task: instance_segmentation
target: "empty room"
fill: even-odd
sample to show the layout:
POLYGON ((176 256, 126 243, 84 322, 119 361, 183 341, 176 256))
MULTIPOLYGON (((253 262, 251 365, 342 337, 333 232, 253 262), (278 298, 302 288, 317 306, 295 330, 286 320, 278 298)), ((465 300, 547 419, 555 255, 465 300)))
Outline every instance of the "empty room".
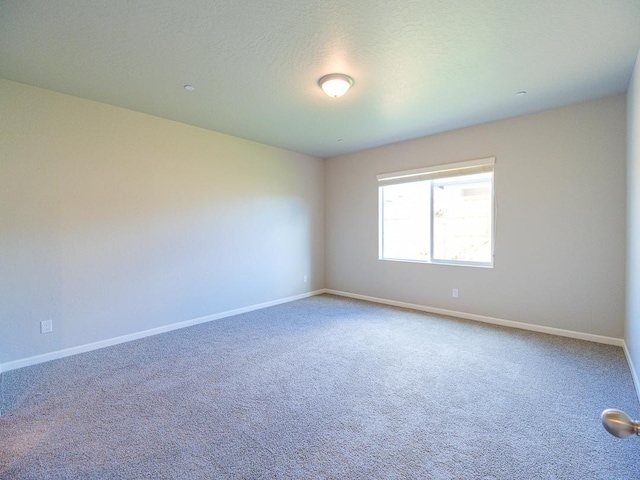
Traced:
POLYGON ((640 34, 640 3, 636 0, 454 0, 326 1, 136 0, 0 0, 0 479, 640 479, 640 34))

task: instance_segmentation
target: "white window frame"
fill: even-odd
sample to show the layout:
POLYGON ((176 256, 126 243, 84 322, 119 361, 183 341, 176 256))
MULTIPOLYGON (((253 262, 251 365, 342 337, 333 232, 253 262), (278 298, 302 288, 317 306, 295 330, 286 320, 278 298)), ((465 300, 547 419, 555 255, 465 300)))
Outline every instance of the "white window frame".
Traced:
POLYGON ((425 263, 493 268, 494 262, 495 230, 496 219, 495 184, 495 157, 484 158, 454 163, 438 165, 404 171, 385 173, 377 175, 379 191, 379 218, 378 225, 379 259, 386 261, 395 261, 417 263, 425 263), (389 185, 408 183, 417 181, 432 180, 443 178, 451 178, 484 172, 491 172, 491 201, 490 210, 491 260, 487 262, 478 262, 463 260, 434 259, 433 204, 433 183, 431 183, 430 221, 429 244, 429 260, 384 258, 383 231, 384 223, 383 212, 383 199, 382 188, 389 185))

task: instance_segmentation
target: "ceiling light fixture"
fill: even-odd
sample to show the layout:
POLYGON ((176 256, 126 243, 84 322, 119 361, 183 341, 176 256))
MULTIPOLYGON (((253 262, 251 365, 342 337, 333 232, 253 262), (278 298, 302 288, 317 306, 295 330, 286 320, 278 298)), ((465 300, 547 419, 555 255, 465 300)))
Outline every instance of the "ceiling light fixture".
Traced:
POLYGON ((327 95, 334 98, 337 98, 343 95, 353 86, 354 82, 352 78, 344 74, 334 74, 326 75, 319 79, 318 84, 327 95))
POLYGON ((520 91, 515 94, 517 97, 521 97, 525 96, 527 92, 525 91, 520 91))
POLYGON ((187 91, 191 91, 189 92, 195 91, 195 87, 193 85, 187 84, 182 87, 187 91))

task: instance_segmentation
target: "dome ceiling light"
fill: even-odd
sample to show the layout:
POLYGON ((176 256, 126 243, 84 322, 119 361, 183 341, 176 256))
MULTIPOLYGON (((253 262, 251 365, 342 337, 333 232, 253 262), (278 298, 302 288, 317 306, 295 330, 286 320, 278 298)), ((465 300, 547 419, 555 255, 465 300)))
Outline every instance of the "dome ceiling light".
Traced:
POLYGON ((352 78, 344 74, 335 73, 326 75, 319 79, 318 84, 327 95, 334 98, 337 98, 343 95, 353 86, 354 82, 352 78))

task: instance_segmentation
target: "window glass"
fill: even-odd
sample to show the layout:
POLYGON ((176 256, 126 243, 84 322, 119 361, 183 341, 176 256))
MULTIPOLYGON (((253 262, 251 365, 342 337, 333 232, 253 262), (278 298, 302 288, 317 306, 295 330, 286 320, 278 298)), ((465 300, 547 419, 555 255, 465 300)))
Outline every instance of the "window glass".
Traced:
POLYGON ((381 192, 383 205, 382 231, 383 257, 391 259, 426 261, 430 259, 429 253, 430 221, 429 207, 431 192, 429 182, 414 182, 410 183, 385 186, 381 192))
POLYGON ((491 234, 492 192, 490 174, 480 174, 433 181, 433 261, 453 261, 491 263, 491 234))

